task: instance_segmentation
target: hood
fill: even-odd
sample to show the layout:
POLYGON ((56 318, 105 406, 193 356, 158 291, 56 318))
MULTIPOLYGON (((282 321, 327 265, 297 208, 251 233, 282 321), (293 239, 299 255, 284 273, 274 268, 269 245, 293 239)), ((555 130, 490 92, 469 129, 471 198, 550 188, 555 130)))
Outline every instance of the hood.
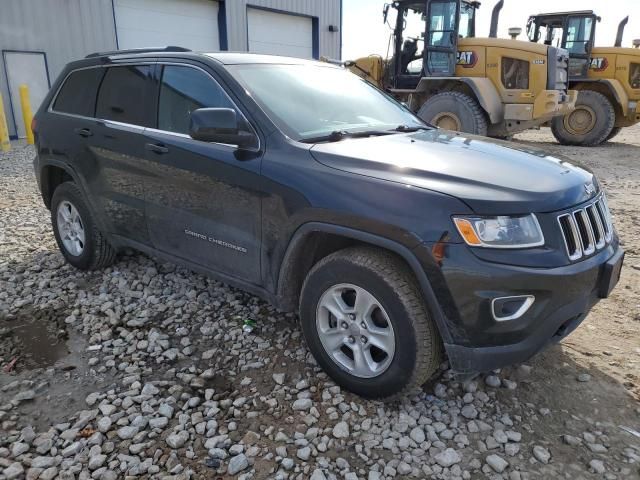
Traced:
POLYGON ((356 174, 372 177, 430 190, 449 195, 464 201, 477 214, 517 214, 535 212, 541 213, 561 210, 585 201, 594 196, 600 190, 595 177, 587 168, 576 163, 526 146, 442 130, 433 130, 347 140, 338 142, 313 145, 311 152, 316 160, 327 166, 356 174))

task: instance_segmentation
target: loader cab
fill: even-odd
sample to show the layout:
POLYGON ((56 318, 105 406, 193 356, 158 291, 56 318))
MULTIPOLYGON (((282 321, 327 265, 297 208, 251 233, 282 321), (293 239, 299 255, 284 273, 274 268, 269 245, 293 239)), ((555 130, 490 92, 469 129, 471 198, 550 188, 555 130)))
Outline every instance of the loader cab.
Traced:
POLYGON ((480 3, 460 0, 406 0, 393 2, 392 7, 397 11, 394 32, 394 52, 391 69, 391 86, 395 89, 415 89, 422 77, 445 77, 454 76, 457 58, 457 43, 459 38, 473 37, 475 33, 475 12, 480 3))
POLYGON ((588 74, 595 37, 596 23, 602 20, 592 11, 577 11, 534 15, 529 18, 527 25, 527 34, 530 41, 535 42, 542 42, 546 45, 563 48, 569 52, 569 76, 572 80, 586 78, 588 74))

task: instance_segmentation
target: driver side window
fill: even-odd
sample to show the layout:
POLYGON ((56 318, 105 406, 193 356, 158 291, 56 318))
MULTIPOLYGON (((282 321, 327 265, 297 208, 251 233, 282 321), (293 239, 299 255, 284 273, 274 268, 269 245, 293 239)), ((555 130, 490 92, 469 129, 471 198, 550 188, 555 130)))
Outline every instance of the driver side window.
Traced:
POLYGON ((189 134, 190 115, 193 111, 200 108, 235 108, 220 85, 204 72, 195 68, 185 66, 165 65, 163 69, 159 96, 157 129, 165 131, 184 134, 189 134))

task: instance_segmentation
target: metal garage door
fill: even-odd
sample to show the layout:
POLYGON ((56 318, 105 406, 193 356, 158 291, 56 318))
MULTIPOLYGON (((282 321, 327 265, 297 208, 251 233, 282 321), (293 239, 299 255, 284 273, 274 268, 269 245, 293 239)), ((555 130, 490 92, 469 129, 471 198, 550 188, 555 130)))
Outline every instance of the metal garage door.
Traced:
POLYGON ((182 46, 193 50, 210 52, 219 50, 218 9, 218 2, 210 0, 114 0, 114 6, 119 49, 163 46, 170 45, 182 46))
POLYGON ((283 55, 304 58, 313 58, 313 23, 311 18, 275 12, 253 8, 247 8, 248 43, 250 52, 283 55))

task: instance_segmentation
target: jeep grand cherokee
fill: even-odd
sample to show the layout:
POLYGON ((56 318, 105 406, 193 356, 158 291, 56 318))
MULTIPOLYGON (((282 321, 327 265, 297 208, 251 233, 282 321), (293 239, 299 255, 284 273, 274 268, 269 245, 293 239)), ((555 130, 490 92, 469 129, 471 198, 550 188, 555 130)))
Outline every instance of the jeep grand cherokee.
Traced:
POLYGON ((524 147, 432 128, 390 97, 339 67, 299 59, 234 53, 199 54, 172 48, 95 54, 66 66, 39 110, 34 121, 37 150, 35 169, 45 205, 50 209, 54 236, 67 262, 80 269, 102 269, 113 262, 119 249, 132 248, 206 273, 265 298, 283 310, 297 310, 307 345, 321 366, 341 385, 366 397, 387 398, 424 383, 436 371, 445 351, 454 371, 467 375, 526 360, 549 343, 559 341, 581 322, 598 299, 607 297, 617 282, 623 258, 604 193, 592 172, 576 163, 524 147))

